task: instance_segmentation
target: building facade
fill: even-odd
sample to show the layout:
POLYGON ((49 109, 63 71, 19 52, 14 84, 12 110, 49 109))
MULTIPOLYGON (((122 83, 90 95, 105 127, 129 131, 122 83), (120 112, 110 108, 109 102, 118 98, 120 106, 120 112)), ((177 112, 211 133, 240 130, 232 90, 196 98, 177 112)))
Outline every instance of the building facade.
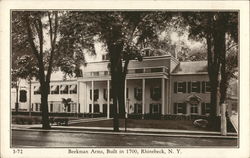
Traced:
MULTIPOLYGON (((126 112, 130 114, 158 114, 165 115, 169 114, 186 115, 208 115, 210 108, 210 87, 207 69, 207 61, 185 62, 180 62, 170 54, 168 55, 144 57, 142 62, 134 60, 130 61, 128 68, 128 72, 125 83, 125 88, 126 112)), ((108 67, 109 60, 104 60, 96 62, 91 62, 82 68, 83 77, 74 78, 70 78, 66 80, 59 79, 59 80, 52 76, 48 101, 49 101, 49 112, 62 113, 62 112, 71 113, 102 113, 109 118, 113 116, 113 103, 111 91, 111 79, 108 67), (68 99, 69 105, 66 106, 62 101, 64 99, 68 99)), ((26 99, 26 102, 21 103, 27 108, 25 109, 38 112, 41 110, 40 99, 41 98, 39 81, 32 81, 30 86, 26 85, 26 94, 32 96, 26 99)), ((12 99, 12 108, 15 109, 15 99, 12 99)), ((15 98, 14 93, 12 98, 15 98)), ((20 98, 19 100, 25 101, 20 98)))

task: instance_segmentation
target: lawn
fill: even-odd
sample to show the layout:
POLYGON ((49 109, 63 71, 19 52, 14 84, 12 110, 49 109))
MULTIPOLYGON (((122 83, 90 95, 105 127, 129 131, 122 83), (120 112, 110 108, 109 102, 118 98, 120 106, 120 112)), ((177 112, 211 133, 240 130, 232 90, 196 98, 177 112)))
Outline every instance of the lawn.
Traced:
MULTIPOLYGON (((208 127, 204 128, 199 127, 195 127, 192 120, 144 120, 128 119, 127 122, 127 128, 145 128, 164 129, 171 129, 186 130, 205 131, 214 131, 208 127)), ((71 126, 91 127, 113 127, 113 121, 111 118, 110 120, 106 120, 90 122, 86 122, 71 124, 71 126)), ((119 124, 120 122, 120 127, 124 127, 125 122, 124 119, 120 119, 119 124)), ((221 129, 216 129, 215 131, 219 131, 221 129)), ((231 132, 232 132, 231 128, 230 131, 231 132)))

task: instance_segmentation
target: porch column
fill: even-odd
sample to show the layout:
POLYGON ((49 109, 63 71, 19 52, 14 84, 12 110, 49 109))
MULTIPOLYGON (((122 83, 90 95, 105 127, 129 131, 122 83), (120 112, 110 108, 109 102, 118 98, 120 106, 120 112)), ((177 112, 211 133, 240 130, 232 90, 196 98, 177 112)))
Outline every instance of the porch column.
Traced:
POLYGON ((80 113, 80 110, 79 107, 80 109, 79 104, 79 98, 80 90, 79 92, 80 87, 79 89, 80 85, 79 81, 77 81, 77 101, 76 105, 77 103, 76 108, 77 118, 78 116, 79 111, 80 113))
POLYGON ((166 79, 162 78, 162 84, 161 88, 162 86, 161 90, 162 88, 162 94, 161 92, 162 96, 161 94, 162 102, 162 114, 165 115, 165 80, 166 79))
POLYGON ((91 107, 92 105, 91 111, 92 109, 92 113, 94 113, 94 81, 92 79, 91 84, 92 93, 91 91, 92 100, 92 104, 91 107))
POLYGON ((145 112, 145 92, 146 94, 145 89, 145 80, 143 77, 142 82, 142 113, 144 116, 145 112))
POLYGON ((126 96, 127 92, 127 81, 125 78, 124 92, 124 96, 125 110, 126 119, 128 116, 128 111, 129 105, 127 105, 127 94, 126 96))
POLYGON ((110 118, 110 83, 108 79, 107 82, 107 118, 110 118))

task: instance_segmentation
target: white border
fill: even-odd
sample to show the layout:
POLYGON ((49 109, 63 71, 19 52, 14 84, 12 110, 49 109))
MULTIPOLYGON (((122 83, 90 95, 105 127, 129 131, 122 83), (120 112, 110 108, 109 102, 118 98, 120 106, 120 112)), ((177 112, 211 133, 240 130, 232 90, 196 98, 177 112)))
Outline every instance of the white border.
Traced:
MULTIPOLYGON (((9 109, 10 101, 10 80, 9 76, 10 72, 10 35, 10 9, 89 9, 130 9, 134 10, 143 9, 160 9, 167 10, 165 9, 180 10, 200 10, 204 9, 209 10, 229 10, 233 9, 240 10, 240 90, 240 149, 234 148, 181 148, 182 154, 178 155, 165 155, 164 157, 202 157, 211 157, 215 158, 220 157, 227 157, 231 158, 235 157, 240 158, 250 157, 249 148, 249 112, 250 114, 249 107, 249 1, 155 1, 112 1, 108 0, 100 1, 99 0, 85 1, 74 0, 70 1, 11 1, 0 1, 0 67, 1 85, 0 83, 1 94, 0 98, 1 104, 0 108, 1 116, 1 157, 26 157, 24 158, 32 157, 104 157, 101 155, 84 155, 80 154, 76 155, 71 155, 67 154, 68 150, 66 149, 23 149, 24 153, 21 155, 13 155, 13 151, 9 148, 10 144, 10 135, 9 123, 10 113, 9 109)), ((162 157, 164 155, 158 155, 139 155, 136 157, 162 157)), ((107 157, 117 157, 118 155, 104 155, 107 157)), ((130 155, 119 155, 126 157, 130 155)))

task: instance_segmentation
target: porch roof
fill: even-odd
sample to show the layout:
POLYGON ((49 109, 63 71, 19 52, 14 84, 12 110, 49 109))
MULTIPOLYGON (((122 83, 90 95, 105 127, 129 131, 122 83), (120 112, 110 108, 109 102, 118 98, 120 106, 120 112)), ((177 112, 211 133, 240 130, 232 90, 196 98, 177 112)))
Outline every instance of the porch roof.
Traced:
POLYGON ((207 61, 190 61, 186 62, 180 62, 172 72, 172 74, 190 74, 201 73, 205 73, 209 72, 207 70, 207 61))

